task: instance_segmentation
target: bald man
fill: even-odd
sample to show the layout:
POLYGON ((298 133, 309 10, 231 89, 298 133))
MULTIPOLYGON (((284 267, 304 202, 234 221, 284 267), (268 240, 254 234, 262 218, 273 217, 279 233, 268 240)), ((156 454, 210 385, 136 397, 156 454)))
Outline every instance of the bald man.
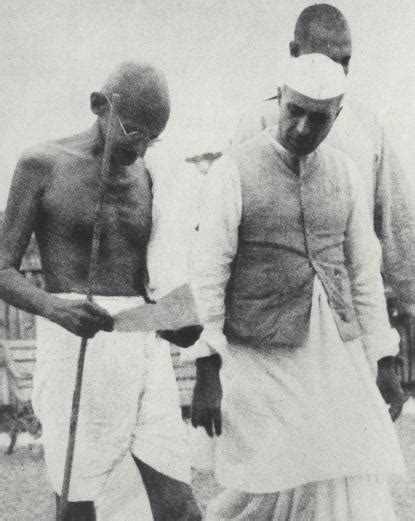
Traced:
POLYGON ((403 471, 402 456, 390 416, 375 383, 373 372, 378 359, 398 353, 398 334, 389 326, 381 277, 379 247, 370 222, 370 218, 356 166, 347 155, 323 143, 342 108, 345 78, 342 68, 323 54, 306 54, 292 61, 279 93, 279 123, 242 144, 232 147, 209 171, 201 213, 196 255, 193 259, 193 288, 205 328, 199 341, 197 367, 196 396, 205 398, 205 407, 193 409, 193 424, 218 435, 215 459, 216 476, 225 489, 208 507, 206 521, 268 520, 392 521, 395 517, 387 483, 388 474, 403 471), (214 414, 214 397, 219 401, 223 384, 222 419, 214 414))
MULTIPOLYGON (((381 243, 383 260, 383 273, 387 283, 392 289, 400 304, 401 310, 413 316, 415 311, 415 194, 392 149, 383 129, 369 110, 351 97, 347 97, 341 113, 327 139, 329 144, 347 154, 355 161, 360 173, 370 209, 373 215, 376 234, 381 243)), ((293 40, 289 44, 290 55, 294 58, 309 53, 322 53, 341 65, 347 75, 352 52, 351 34, 347 20, 336 7, 326 4, 315 4, 303 10, 296 23, 293 40)), ((239 123, 233 140, 234 144, 244 142, 266 128, 276 124, 279 110, 277 96, 265 101, 254 110, 244 115, 239 123)), ((401 413, 404 396, 393 370, 394 359, 386 359, 379 362, 379 369, 390 373, 390 379, 384 379, 380 389, 386 402, 391 405, 391 413, 395 419, 401 413)))
POLYGON ((110 76, 101 90, 90 94, 91 111, 97 116, 95 124, 88 130, 70 137, 41 144, 24 152, 15 170, 6 211, 0 249, 0 297, 10 304, 38 316, 37 331, 38 350, 34 380, 33 405, 42 423, 46 462, 51 483, 57 495, 61 490, 72 397, 80 337, 90 337, 87 349, 77 437, 66 521, 89 521, 95 519, 95 505, 103 504, 101 519, 199 520, 200 514, 189 487, 190 468, 168 344, 153 334, 113 332, 113 313, 145 302, 146 254, 152 229, 152 201, 157 185, 143 159, 147 149, 163 130, 169 118, 170 106, 168 89, 163 74, 149 64, 127 62, 120 65, 110 76), (93 226, 111 97, 114 92, 122 96, 118 111, 108 180, 105 190, 101 241, 93 303, 86 301, 93 226), (33 232, 38 240, 46 289, 35 288, 18 272, 23 254, 33 232), (113 508, 105 504, 106 486, 117 468, 119 485, 129 476, 138 483, 129 486, 139 500, 139 511, 132 511, 119 499, 115 498, 113 508))

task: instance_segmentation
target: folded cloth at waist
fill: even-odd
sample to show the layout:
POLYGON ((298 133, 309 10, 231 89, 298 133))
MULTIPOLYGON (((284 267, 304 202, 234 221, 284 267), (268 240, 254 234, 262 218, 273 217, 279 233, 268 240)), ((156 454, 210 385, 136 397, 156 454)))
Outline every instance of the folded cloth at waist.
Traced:
MULTIPOLYGON (((138 457, 161 472, 183 481, 189 481, 190 467, 188 461, 184 427, 181 421, 177 387, 172 367, 168 343, 156 338, 154 333, 130 332, 98 332, 94 338, 88 341, 84 370, 77 438, 69 499, 75 501, 96 499, 111 472, 130 450, 138 457)), ((48 320, 38 317, 37 324, 37 359, 34 378, 33 406, 42 423, 47 469, 54 489, 60 493, 69 427, 69 420, 80 342, 80 338, 48 320)), ((93 299, 111 313, 144 303, 142 297, 115 297, 99 296, 93 299)), ((59 295, 63 298, 77 299, 85 296, 71 293, 59 295)))
MULTIPOLYGON (((93 301, 103 307, 112 315, 116 314, 123 310, 133 308, 133 307, 146 304, 144 298, 140 296, 117 296, 97 295, 93 295, 93 301)), ((74 292, 68 293, 58 293, 54 295, 57 297, 70 300, 79 300, 86 299, 86 295, 74 292)))

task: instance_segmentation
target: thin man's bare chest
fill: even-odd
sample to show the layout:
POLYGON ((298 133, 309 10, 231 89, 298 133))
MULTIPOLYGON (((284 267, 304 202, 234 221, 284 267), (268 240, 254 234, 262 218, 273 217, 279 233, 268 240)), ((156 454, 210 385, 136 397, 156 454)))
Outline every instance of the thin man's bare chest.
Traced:
MULTIPOLYGON (((45 191, 42 200, 43 227, 67 237, 77 240, 87 240, 91 237, 99 195, 98 173, 96 168, 86 165, 81 169, 73 169, 57 173, 45 191)), ((151 208, 152 200, 150 183, 146 173, 140 171, 134 174, 115 177, 106 185, 102 213, 102 225, 104 237, 116 235, 138 240, 147 233, 151 224, 151 208)))

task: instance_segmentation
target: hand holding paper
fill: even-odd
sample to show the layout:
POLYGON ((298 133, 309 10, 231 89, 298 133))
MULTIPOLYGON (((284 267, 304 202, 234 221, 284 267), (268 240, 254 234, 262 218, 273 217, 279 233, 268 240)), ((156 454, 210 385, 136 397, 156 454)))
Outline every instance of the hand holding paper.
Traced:
POLYGON ((197 313, 193 296, 189 285, 185 284, 173 290, 154 304, 146 304, 122 311, 113 316, 114 320, 114 329, 121 332, 144 331, 177 330, 189 326, 200 325, 200 320, 197 313))
POLYGON ((157 332, 158 336, 177 346, 184 348, 191 347, 198 341, 203 330, 204 327, 197 325, 183 327, 177 330, 161 330, 157 332))

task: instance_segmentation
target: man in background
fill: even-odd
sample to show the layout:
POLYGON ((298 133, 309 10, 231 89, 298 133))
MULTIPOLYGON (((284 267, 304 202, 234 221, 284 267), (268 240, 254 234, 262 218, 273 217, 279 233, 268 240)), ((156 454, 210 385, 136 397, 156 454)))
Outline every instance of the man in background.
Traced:
MULTIPOLYGON (((327 142, 332 146, 344 152, 354 160, 361 176, 367 199, 372 214, 376 234, 381 243, 383 264, 382 271, 387 285, 391 288, 398 301, 401 311, 411 316, 415 313, 415 194, 382 128, 373 114, 356 100, 347 96, 342 111, 327 138, 327 142)), ((314 4, 303 10, 297 20, 294 32, 294 38, 288 46, 292 58, 312 53, 320 53, 324 54, 343 67, 344 72, 347 76, 352 54, 352 45, 349 25, 343 14, 335 7, 328 4, 314 4)), ((279 109, 277 95, 263 102, 253 111, 245 114, 239 123, 233 140, 234 144, 245 142, 266 128, 275 125, 278 120, 279 109)), ((386 402, 390 404, 392 417, 396 420, 402 409, 404 396, 397 377, 393 378, 394 368, 394 358, 388 358, 380 362, 380 369, 389 371, 391 378, 387 379, 388 385, 380 388, 386 402)))

